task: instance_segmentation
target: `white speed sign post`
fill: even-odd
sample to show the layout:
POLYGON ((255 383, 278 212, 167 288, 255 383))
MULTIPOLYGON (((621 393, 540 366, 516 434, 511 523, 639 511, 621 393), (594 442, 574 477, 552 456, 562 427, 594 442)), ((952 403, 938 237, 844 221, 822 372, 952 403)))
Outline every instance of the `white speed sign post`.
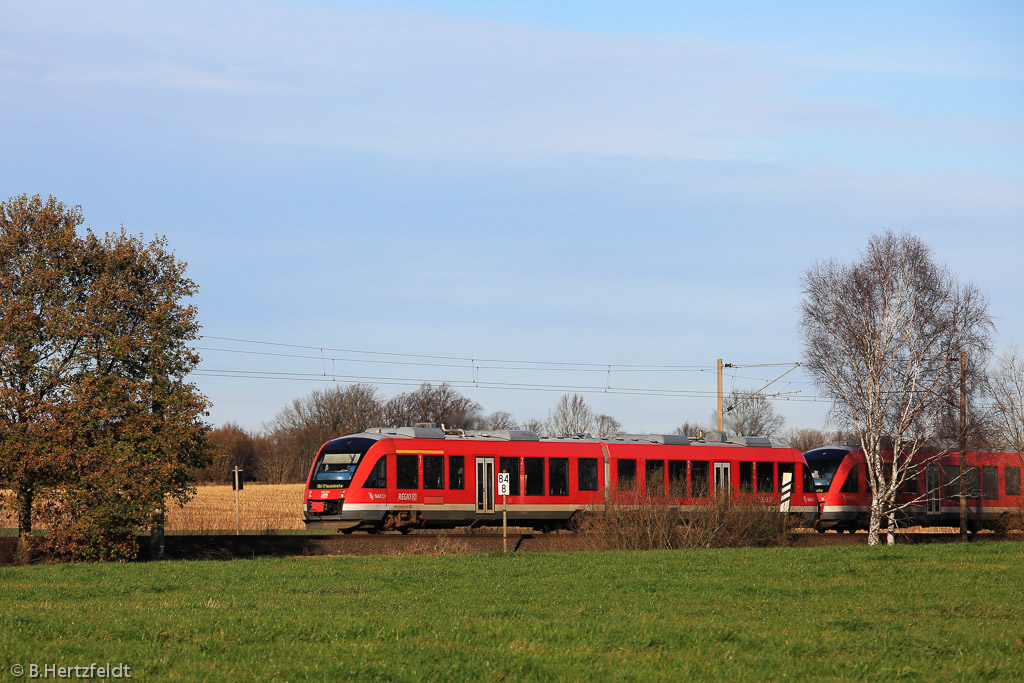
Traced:
POLYGON ((507 552, 507 496, 509 495, 510 483, 510 474, 507 472, 498 472, 498 492, 502 497, 503 523, 503 552, 507 552))

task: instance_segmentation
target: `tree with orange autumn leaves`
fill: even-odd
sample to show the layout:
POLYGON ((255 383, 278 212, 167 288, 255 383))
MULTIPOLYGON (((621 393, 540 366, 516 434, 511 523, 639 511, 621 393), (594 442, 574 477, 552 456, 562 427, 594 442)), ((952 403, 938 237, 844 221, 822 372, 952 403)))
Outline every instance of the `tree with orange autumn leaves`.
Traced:
POLYGON ((99 237, 89 229, 80 235, 81 211, 55 200, 23 195, 0 203, 0 482, 12 491, 23 549, 33 542, 33 524, 40 519, 49 528, 44 540, 34 541, 54 555, 82 559, 121 559, 135 555, 137 534, 148 526, 168 498, 183 502, 191 496, 191 472, 208 461, 204 444, 206 400, 186 378, 200 358, 187 344, 199 335, 195 308, 185 302, 198 290, 162 238, 147 242, 123 231, 99 237))

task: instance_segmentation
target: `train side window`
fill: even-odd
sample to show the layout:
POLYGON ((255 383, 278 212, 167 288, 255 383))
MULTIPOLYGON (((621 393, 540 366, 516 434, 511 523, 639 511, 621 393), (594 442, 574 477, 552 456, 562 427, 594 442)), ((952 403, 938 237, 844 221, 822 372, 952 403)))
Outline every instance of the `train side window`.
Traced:
POLYGON ((1014 466, 1006 466, 1004 474, 1005 478, 1005 489, 1006 495, 1012 495, 1016 496, 1021 494, 1021 478, 1020 476, 1021 468, 1014 466))
POLYGON ((758 462, 756 465, 756 493, 773 493, 774 471, 773 462, 758 462))
POLYGON ((517 457, 501 457, 499 461, 499 471, 505 473, 509 473, 509 496, 520 496, 520 459, 517 457))
POLYGON ((525 463, 525 467, 524 471, 526 478, 525 488, 527 496, 543 496, 545 491, 544 472, 545 474, 544 458, 536 457, 528 457, 524 459, 525 463))
POLYGON ((851 467, 843 484, 840 490, 841 493, 860 493, 859 480, 860 464, 857 464, 851 467))
MULTIPOLYGON (((803 493, 811 493, 815 491, 815 486, 813 477, 810 468, 800 464, 800 468, 802 472, 802 481, 803 493)), ((794 489, 795 491, 795 484, 794 489)))
POLYGON ((646 495, 650 497, 660 497, 664 496, 665 478, 665 471, 664 460, 645 460, 645 466, 646 488, 646 495))
POLYGON ((443 489, 445 480, 444 475, 444 455, 423 455, 423 489, 443 489))
MULTIPOLYGON (((781 494, 783 481, 783 475, 787 473, 791 474, 791 492, 795 491, 794 463, 779 463, 777 474, 777 481, 776 483, 777 489, 781 494)), ((814 490, 813 487, 804 492, 809 492, 814 490)))
POLYGON ((418 455, 410 454, 400 454, 396 456, 397 462, 397 489, 419 489, 418 455))
POLYGON ((987 500, 991 500, 998 499, 998 468, 994 466, 982 466, 982 497, 987 500))
POLYGON ((957 498, 960 494, 959 466, 947 466, 942 467, 944 494, 944 498, 957 498))
POLYGON ((753 478, 753 462, 738 462, 739 474, 739 488, 740 492, 749 493, 753 492, 754 479, 753 478))
POLYGON ((578 485, 580 491, 598 491, 598 459, 594 458, 580 458, 578 461, 578 485))
POLYGON ((980 474, 978 466, 968 466, 965 475, 965 491, 967 496, 971 498, 980 498, 980 474))
POLYGON ((382 455, 377 461, 366 482, 365 488, 387 488, 386 467, 387 455, 382 455))
POLYGON ((549 458, 549 495, 554 496, 568 496, 568 458, 549 458))
POLYGON ((669 495, 675 497, 688 497, 687 482, 687 465, 686 461, 669 461, 668 469, 669 479, 669 495))
POLYGON ((617 475, 618 489, 621 491, 631 491, 635 490, 636 484, 636 463, 635 459, 619 459, 617 462, 617 475))
POLYGON ((918 492, 917 472, 915 471, 908 472, 904 481, 899 491, 906 494, 917 494, 918 492))
POLYGON ((690 472, 691 497, 707 497, 709 493, 710 466, 708 461, 692 461, 690 472))
POLYGON ((448 456, 449 478, 449 489, 454 490, 464 490, 465 484, 464 456, 448 456))

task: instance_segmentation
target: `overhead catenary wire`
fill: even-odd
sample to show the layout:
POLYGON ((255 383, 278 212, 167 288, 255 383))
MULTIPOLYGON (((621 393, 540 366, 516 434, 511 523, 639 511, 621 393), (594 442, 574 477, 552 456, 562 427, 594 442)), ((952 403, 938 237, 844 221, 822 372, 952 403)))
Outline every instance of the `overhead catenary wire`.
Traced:
MULTIPOLYGON (((431 379, 330 375, 315 373, 280 372, 257 370, 201 369, 193 372, 196 376, 263 380, 320 382, 327 381, 349 384, 363 383, 377 385, 406 386, 419 386, 423 384, 446 384, 455 388, 470 388, 525 391, 595 393, 694 398, 712 398, 716 393, 711 391, 616 387, 607 388, 603 386, 489 382, 453 379, 431 379)), ((803 401, 819 401, 818 397, 791 397, 785 392, 766 395, 766 398, 803 401)))
POLYGON ((529 363, 525 361, 482 361, 470 359, 470 364, 452 363, 442 363, 419 361, 405 361, 374 359, 364 359, 302 354, 289 354, 273 352, 245 350, 203 346, 194 346, 195 350, 273 357, 303 359, 341 361, 357 363, 430 367, 467 368, 497 370, 532 370, 536 371, 609 373, 610 372, 650 373, 669 372, 700 372, 705 369, 679 366, 641 366, 617 364, 608 364, 598 367, 574 367, 567 362, 563 368, 554 363, 537 362, 526 365, 486 365, 481 363, 529 363))
MULTIPOLYGON (((202 365, 193 372, 194 376, 276 381, 284 380, 353 383, 400 386, 416 386, 425 383, 447 384, 452 387, 503 390, 618 394, 687 398, 705 398, 714 396, 715 392, 698 390, 632 386, 614 386, 613 375, 709 372, 716 369, 712 366, 671 364, 599 363, 491 358, 479 358, 400 352, 376 351, 249 339, 238 337, 203 335, 201 339, 221 341, 230 344, 213 346, 195 346, 196 350, 245 356, 315 361, 321 372, 280 371, 265 369, 241 369, 213 368, 202 365), (505 372, 580 373, 600 373, 605 376, 602 384, 486 380, 480 377, 480 370, 505 372), (450 376, 431 378, 338 372, 339 364, 417 367, 469 371, 471 379, 450 376), (227 348, 231 343, 281 349, 283 351, 227 348), (297 353, 285 352, 293 348, 297 353)), ((798 396, 784 388, 798 383, 790 381, 783 384, 783 390, 765 396, 770 399, 794 401, 825 401, 817 396, 798 396)), ((759 368, 794 367, 791 363, 733 363, 732 368, 759 368)), ((736 374, 730 377, 761 381, 765 378, 746 377, 736 374)))
MULTIPOLYGON (((477 358, 396 352, 374 351, 293 344, 208 335, 202 335, 199 339, 211 339, 241 343, 334 352, 423 359, 461 361, 465 363, 503 363, 523 365, 579 367, 590 367, 602 372, 609 367, 609 363, 591 363, 568 361, 547 361, 485 358, 477 358)), ((708 369, 712 366, 700 365, 661 365, 639 364, 611 364, 613 368, 623 368, 663 370, 687 370, 698 371, 708 369)))

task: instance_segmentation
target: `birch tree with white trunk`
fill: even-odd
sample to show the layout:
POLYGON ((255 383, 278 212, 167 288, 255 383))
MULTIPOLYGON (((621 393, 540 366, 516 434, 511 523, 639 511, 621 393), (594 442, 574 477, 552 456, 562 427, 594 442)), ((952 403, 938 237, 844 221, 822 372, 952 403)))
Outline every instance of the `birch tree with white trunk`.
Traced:
POLYGON ((950 364, 959 364, 961 351, 979 358, 989 353, 993 328, 986 298, 973 284, 961 284, 946 268, 934 263, 930 249, 915 235, 886 233, 872 236, 858 260, 848 264, 832 260, 817 262, 804 275, 800 328, 804 339, 804 365, 822 393, 833 401, 833 412, 839 424, 857 434, 867 463, 867 478, 871 493, 869 545, 878 545, 882 521, 888 521, 887 543, 894 543, 896 495, 908 478, 916 475, 925 451, 936 457, 934 437, 939 435, 944 399, 949 393, 950 364))

